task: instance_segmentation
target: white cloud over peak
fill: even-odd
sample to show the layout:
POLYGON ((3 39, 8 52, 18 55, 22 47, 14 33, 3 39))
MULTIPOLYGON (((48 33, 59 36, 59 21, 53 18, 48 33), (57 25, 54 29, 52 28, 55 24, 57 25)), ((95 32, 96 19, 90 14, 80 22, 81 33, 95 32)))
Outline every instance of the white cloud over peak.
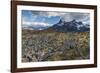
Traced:
POLYGON ((37 15, 44 16, 49 17, 47 18, 54 16, 59 16, 65 21, 72 21, 74 19, 81 21, 82 21, 88 17, 90 17, 89 14, 90 13, 86 13, 72 12, 58 12, 44 11, 32 11, 33 15, 37 15))
POLYGON ((35 26, 45 26, 43 27, 47 26, 50 26, 50 24, 42 22, 32 22, 32 25, 35 26))
POLYGON ((27 21, 23 21, 22 24, 23 28, 25 25, 26 27, 29 26, 34 26, 32 27, 40 26, 44 27, 51 26, 50 24, 42 22, 33 22, 27 21))

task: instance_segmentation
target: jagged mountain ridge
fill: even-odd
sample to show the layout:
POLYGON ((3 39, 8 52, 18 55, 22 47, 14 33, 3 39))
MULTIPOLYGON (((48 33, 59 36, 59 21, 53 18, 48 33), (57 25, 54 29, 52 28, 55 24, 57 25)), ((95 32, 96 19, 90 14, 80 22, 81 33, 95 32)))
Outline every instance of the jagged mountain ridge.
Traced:
POLYGON ((30 30, 51 30, 61 32, 80 32, 89 31, 90 29, 90 28, 89 24, 85 24, 81 21, 76 21, 75 19, 71 21, 67 22, 62 20, 61 18, 58 22, 59 23, 57 23, 52 26, 42 26, 41 24, 41 26, 27 25, 24 24, 22 27, 23 29, 30 30))
POLYGON ((60 18, 60 21, 56 24, 51 27, 50 27, 46 30, 50 29, 48 30, 54 30, 62 32, 80 32, 89 31, 90 29, 88 24, 84 24, 80 21, 78 22, 75 20, 73 20, 69 22, 62 21, 60 18))

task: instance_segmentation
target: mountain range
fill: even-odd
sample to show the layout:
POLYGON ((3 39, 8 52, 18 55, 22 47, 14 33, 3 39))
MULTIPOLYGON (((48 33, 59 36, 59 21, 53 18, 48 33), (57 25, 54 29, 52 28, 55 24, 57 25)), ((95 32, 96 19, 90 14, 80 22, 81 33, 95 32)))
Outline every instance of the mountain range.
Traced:
POLYGON ((32 25, 28 26, 23 26, 23 29, 34 30, 52 30, 60 32, 83 32, 91 30, 90 29, 90 28, 89 24, 85 24, 81 21, 76 21, 75 19, 71 21, 67 22, 62 20, 61 18, 58 23, 57 23, 52 26, 45 26, 47 27, 43 26, 36 26, 36 27, 32 25))
POLYGON ((53 30, 63 32, 80 32, 89 31, 90 29, 89 24, 84 24, 80 21, 78 22, 75 20, 73 20, 69 22, 67 22, 60 20, 59 22, 51 27, 47 28, 47 31, 49 28, 49 30, 53 30))

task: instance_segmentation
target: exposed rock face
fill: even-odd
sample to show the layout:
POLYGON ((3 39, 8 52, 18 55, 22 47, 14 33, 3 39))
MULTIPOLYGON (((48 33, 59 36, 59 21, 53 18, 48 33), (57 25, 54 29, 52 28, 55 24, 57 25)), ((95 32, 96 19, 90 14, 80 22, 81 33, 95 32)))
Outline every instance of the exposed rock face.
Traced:
POLYGON ((81 21, 79 22, 75 21, 77 20, 73 20, 69 22, 67 22, 60 20, 58 23, 53 26, 47 29, 49 29, 63 32, 80 32, 89 31, 90 30, 89 25, 85 24, 84 25, 81 21))

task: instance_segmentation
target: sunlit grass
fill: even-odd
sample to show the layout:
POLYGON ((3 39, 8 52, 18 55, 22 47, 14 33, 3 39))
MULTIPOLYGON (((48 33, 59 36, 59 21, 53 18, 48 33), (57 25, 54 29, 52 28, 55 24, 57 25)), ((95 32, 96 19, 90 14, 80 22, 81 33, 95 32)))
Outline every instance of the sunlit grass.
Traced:
POLYGON ((61 32, 49 31, 35 31, 29 30, 31 31, 23 30, 22 35, 22 62, 29 62, 44 61, 51 61, 66 60, 74 60, 89 59, 89 47, 90 49, 89 41, 90 43, 89 38, 89 32, 69 32, 65 33, 61 32))

